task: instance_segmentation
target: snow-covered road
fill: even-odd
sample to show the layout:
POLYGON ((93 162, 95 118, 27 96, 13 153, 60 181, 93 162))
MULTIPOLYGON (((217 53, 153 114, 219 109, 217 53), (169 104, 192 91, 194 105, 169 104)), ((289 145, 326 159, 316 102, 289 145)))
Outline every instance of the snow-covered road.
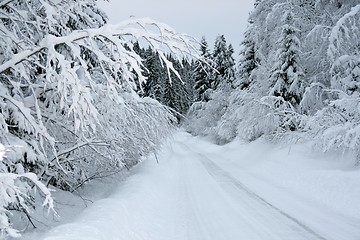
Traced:
MULTIPOLYGON (((312 197, 307 197, 299 191, 291 192, 286 184, 281 185, 281 176, 273 176, 279 181, 263 180, 267 178, 266 174, 256 176, 257 172, 246 166, 251 166, 254 162, 242 164, 235 160, 242 154, 235 145, 217 146, 184 133, 180 132, 164 148, 159 156, 159 165, 154 158, 150 158, 135 168, 132 175, 123 183, 111 197, 96 202, 72 223, 56 227, 45 235, 42 239, 51 240, 155 240, 237 240, 241 239, 252 240, 356 240, 360 239, 360 223, 359 214, 348 214, 332 207, 331 202, 324 204, 312 197)), ((268 167, 269 172, 276 173, 273 167, 268 167)), ((295 177, 295 172, 288 175, 295 177)), ((358 205, 352 207, 356 210, 358 205)), ((327 194, 323 193, 325 199, 327 194)))
POLYGON ((274 206, 242 184, 242 183, 215 163, 198 149, 193 148, 181 142, 176 142, 174 149, 174 155, 183 160, 178 162, 183 166, 179 167, 183 175, 184 193, 183 200, 186 204, 184 210, 188 212, 188 216, 186 219, 189 233, 186 239, 215 239, 219 240, 238 239, 266 239, 270 240, 281 239, 325 239, 324 237, 296 219, 274 206), (188 154, 180 158, 185 151, 188 154))

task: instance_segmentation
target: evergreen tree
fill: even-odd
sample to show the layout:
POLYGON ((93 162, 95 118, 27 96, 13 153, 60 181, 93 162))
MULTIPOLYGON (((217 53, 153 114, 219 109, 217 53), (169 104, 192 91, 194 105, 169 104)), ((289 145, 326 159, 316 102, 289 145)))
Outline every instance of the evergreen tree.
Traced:
POLYGON ((151 48, 149 47, 145 50, 139 47, 137 43, 134 43, 133 48, 145 59, 144 64, 146 71, 144 75, 148 80, 142 85, 142 91, 141 96, 146 97, 150 97, 171 108, 176 112, 176 116, 180 119, 177 113, 185 114, 192 102, 194 95, 193 90, 194 82, 192 77, 193 63, 189 63, 184 57, 181 61, 177 59, 170 54, 165 57, 173 64, 174 69, 176 69, 181 79, 181 81, 176 74, 172 73, 170 74, 171 79, 168 78, 168 74, 165 68, 161 66, 161 62, 157 53, 153 52, 151 48))
POLYGON ((234 48, 233 48, 232 44, 229 44, 226 54, 226 58, 227 62, 226 64, 227 68, 226 68, 224 76, 228 81, 231 85, 235 78, 235 71, 236 73, 235 66, 235 60, 233 56, 234 52, 234 48))
POLYGON ((187 91, 186 82, 187 82, 186 77, 186 69, 184 65, 177 59, 170 55, 169 54, 168 58, 173 64, 174 68, 177 69, 180 75, 181 80, 176 78, 175 74, 171 74, 171 78, 164 82, 164 104, 169 107, 173 109, 176 113, 176 117, 177 117, 179 121, 182 117, 178 114, 185 114, 189 107, 189 92, 187 91))
POLYGON ((187 61, 183 60, 183 73, 182 75, 186 84, 186 87, 188 95, 188 109, 194 101, 196 101, 197 96, 194 88, 195 84, 194 75, 193 77, 195 61, 193 59, 190 63, 187 61))
POLYGON ((238 82, 236 85, 242 89, 248 89, 252 81, 251 76, 252 71, 260 64, 259 61, 256 56, 256 49, 254 36, 253 22, 251 19, 244 35, 244 39, 242 43, 243 48, 242 49, 240 53, 240 57, 239 64, 237 75, 238 75, 238 82))
POLYGON ((164 85, 166 80, 164 76, 166 75, 165 71, 161 64, 158 54, 152 51, 152 50, 149 46, 148 48, 145 52, 146 57, 145 58, 145 66, 148 71, 145 75, 147 78, 146 82, 144 83, 143 90, 144 91, 143 96, 148 97, 155 99, 161 103, 165 103, 163 97, 164 89, 164 85))
POLYGON ((304 88, 303 79, 303 72, 300 63, 300 42, 297 36, 300 31, 294 27, 294 14, 291 12, 285 12, 283 19, 282 33, 278 42, 279 48, 276 55, 277 62, 274 65, 269 80, 271 84, 270 94, 274 96, 281 96, 286 101, 297 107, 301 100, 304 88))
POLYGON ((215 43, 213 54, 214 66, 215 70, 211 72, 213 73, 213 78, 212 87, 215 91, 219 86, 220 84, 224 84, 228 83, 231 85, 233 80, 235 76, 235 68, 234 70, 235 62, 233 56, 234 51, 232 45, 227 46, 227 44, 224 35, 221 35, 216 38, 215 43))
POLYGON ((182 67, 179 71, 180 74, 182 78, 184 84, 183 84, 181 93, 179 94, 181 98, 181 107, 180 111, 182 114, 186 114, 191 105, 194 101, 194 80, 192 76, 193 70, 193 62, 190 63, 184 59, 182 59, 182 67))
POLYGON ((222 80, 224 79, 226 71, 228 67, 228 61, 227 44, 224 35, 220 35, 216 38, 213 53, 213 59, 215 66, 216 71, 213 72, 214 76, 212 84, 212 89, 216 89, 222 80))
POLYGON ((212 71, 211 67, 211 56, 208 47, 208 45, 204 37, 203 37, 201 41, 200 52, 201 59, 195 61, 194 65, 193 78, 195 83, 194 84, 194 88, 196 95, 195 100, 198 101, 206 101, 208 100, 205 94, 207 90, 211 88, 211 84, 209 76, 212 71))
MULTIPOLYGON (((143 63, 144 65, 142 69, 143 73, 143 76, 148 77, 149 74, 146 67, 149 64, 147 60, 148 60, 148 53, 145 48, 142 48, 137 40, 136 42, 131 43, 132 47, 132 50, 139 56, 143 59, 143 63)), ((136 93, 140 96, 145 96, 144 89, 144 85, 145 87, 146 83, 141 83, 139 80, 137 75, 135 71, 133 71, 136 87, 136 93)))

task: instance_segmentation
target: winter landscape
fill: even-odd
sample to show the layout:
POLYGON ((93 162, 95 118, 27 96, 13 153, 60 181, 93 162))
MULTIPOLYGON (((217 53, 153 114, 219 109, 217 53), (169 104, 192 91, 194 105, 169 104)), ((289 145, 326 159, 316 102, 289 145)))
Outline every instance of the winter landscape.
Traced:
MULTIPOLYGON (((206 16, 217 21, 236 10, 237 1, 204 2, 207 15, 194 14, 195 18, 214 28, 215 33, 205 28, 196 30, 197 24, 188 24, 185 18, 181 27, 189 27, 189 33, 206 31, 197 37, 181 33, 167 23, 173 21, 170 15, 150 14, 151 7, 159 11, 165 9, 166 3, 159 0, 164 9, 154 3, 148 8, 139 0, 139 9, 147 9, 149 16, 131 12, 120 21, 109 18, 119 6, 97 0, 0 0, 0 239, 47 240, 169 240, 240 240, 360 240, 360 0, 250 0, 243 4, 246 14, 244 22, 231 21, 218 30, 206 16), (227 38, 228 31, 241 34, 239 39, 227 38)), ((185 1, 176 9, 190 14, 201 9, 200 0, 197 4, 185 1)))

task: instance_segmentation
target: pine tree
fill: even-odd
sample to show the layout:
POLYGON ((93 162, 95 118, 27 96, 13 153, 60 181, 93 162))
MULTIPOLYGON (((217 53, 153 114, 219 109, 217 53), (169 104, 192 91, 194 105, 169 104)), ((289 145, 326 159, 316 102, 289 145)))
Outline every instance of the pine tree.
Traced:
POLYGON ((270 95, 283 97, 281 98, 295 106, 296 106, 300 103, 304 89, 303 79, 303 72, 300 63, 300 43, 298 37, 299 30, 294 27, 294 14, 291 12, 285 12, 283 19, 283 24, 281 36, 277 43, 278 43, 279 48, 276 54, 276 61, 270 75, 269 80, 271 83, 270 95))
POLYGON ((182 75, 186 85, 186 90, 188 94, 188 100, 187 98, 188 103, 188 105, 186 112, 188 109, 196 99, 196 93, 194 88, 195 84, 194 76, 193 75, 195 62, 193 59, 190 63, 187 61, 183 60, 183 73, 180 75, 182 75))
POLYGON ((219 35, 216 39, 213 53, 214 69, 216 70, 212 71, 213 77, 212 87, 215 91, 219 86, 221 84, 229 83, 231 85, 235 75, 235 68, 234 70, 235 62, 233 56, 234 51, 232 45, 227 46, 226 40, 224 35, 219 35))
POLYGON ((227 81, 232 85, 233 82, 235 78, 235 71, 236 73, 235 64, 235 60, 233 56, 234 52, 234 48, 233 48, 232 44, 229 44, 226 54, 226 60, 227 60, 226 64, 227 68, 226 68, 224 76, 227 81))
POLYGON ((243 47, 240 53, 240 57, 238 71, 237 73, 238 77, 238 82, 236 85, 241 89, 248 89, 252 81, 251 76, 252 71, 257 67, 260 63, 259 59, 257 59, 256 54, 256 49, 254 37, 253 21, 251 19, 244 35, 244 39, 242 43, 241 44, 243 47))
MULTIPOLYGON (((143 59, 143 63, 144 65, 142 69, 143 71, 143 76, 147 77, 148 76, 148 72, 146 69, 148 56, 146 55, 148 54, 146 50, 146 49, 141 47, 138 41, 134 41, 136 42, 131 42, 130 45, 132 47, 128 47, 131 49, 139 56, 143 59)), ((136 88, 135 87, 136 93, 140 96, 144 96, 144 86, 147 84, 145 83, 140 83, 140 82, 137 75, 135 71, 133 71, 136 88)))
POLYGON ((212 85, 212 89, 216 89, 222 80, 224 79, 226 70, 227 70, 228 65, 227 52, 227 44, 224 35, 220 35, 216 38, 214 46, 213 55, 212 55, 215 66, 216 71, 212 73, 214 73, 214 77, 212 85))
POLYGON ((195 100, 198 101, 207 101, 206 92, 207 90, 211 88, 211 84, 209 76, 212 71, 211 67, 211 56, 208 47, 208 45, 204 37, 203 37, 201 41, 200 52, 201 59, 195 61, 194 66, 193 76, 195 84, 194 85, 194 89, 196 93, 196 97, 195 100))
POLYGON ((187 80, 185 79, 186 73, 186 69, 184 65, 177 59, 176 59, 171 55, 169 55, 168 58, 173 64, 174 68, 178 70, 181 79, 177 79, 177 75, 176 77, 175 74, 171 74, 171 78, 164 82, 164 104, 172 109, 176 112, 176 116, 180 121, 182 117, 178 114, 185 114, 189 107, 189 94, 187 90, 186 84, 187 80))
POLYGON ((194 100, 194 81, 192 76, 193 68, 193 62, 190 63, 184 59, 183 58, 181 62, 182 67, 179 71, 180 74, 183 81, 183 82, 180 94, 179 94, 181 101, 180 113, 185 114, 186 114, 194 100))
POLYGON ((166 80, 164 77, 166 74, 164 69, 161 65, 161 63, 158 54, 152 51, 152 50, 149 46, 148 48, 145 52, 146 57, 145 58, 145 66, 148 71, 145 75, 147 78, 146 82, 144 84, 143 89, 144 91, 143 96, 148 97, 155 99, 161 103, 165 103, 163 98, 164 90, 164 85, 166 80))

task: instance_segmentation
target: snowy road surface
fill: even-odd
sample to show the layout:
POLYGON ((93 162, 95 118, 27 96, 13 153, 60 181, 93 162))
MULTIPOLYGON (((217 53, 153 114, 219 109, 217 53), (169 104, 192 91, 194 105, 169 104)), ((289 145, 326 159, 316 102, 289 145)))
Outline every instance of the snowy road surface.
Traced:
MULTIPOLYGON (((306 196, 312 191, 311 186, 303 187, 299 182, 306 185, 309 180, 295 181, 304 167, 299 167, 294 163, 286 167, 273 156, 274 161, 265 164, 262 160, 242 160, 248 154, 234 145, 216 146, 200 139, 181 132, 176 135, 171 143, 167 144, 159 155, 159 165, 153 157, 145 161, 134 169, 132 174, 116 191, 111 197, 96 202, 72 223, 56 227, 45 235, 42 239, 51 240, 165 240, 294 240, 360 240, 360 221, 358 213, 353 213, 359 205, 348 206, 358 195, 350 195, 334 201, 328 200, 327 190, 332 189, 325 184, 320 185, 318 192, 325 200, 317 196, 306 196), (288 170, 287 179, 282 179, 280 172, 283 166, 288 170), (267 176, 267 171, 273 175, 267 176)), ((311 179, 312 175, 323 176, 333 173, 333 177, 341 178, 343 174, 327 169, 321 169, 305 179, 311 179)), ((271 152, 271 147, 256 150, 260 145, 254 147, 253 159, 257 156, 266 156, 266 151, 271 152)), ((356 175, 351 181, 359 180, 356 175)), ((346 173, 346 179, 353 175, 346 173)), ((318 184, 319 180, 314 185, 314 189, 318 184)))

